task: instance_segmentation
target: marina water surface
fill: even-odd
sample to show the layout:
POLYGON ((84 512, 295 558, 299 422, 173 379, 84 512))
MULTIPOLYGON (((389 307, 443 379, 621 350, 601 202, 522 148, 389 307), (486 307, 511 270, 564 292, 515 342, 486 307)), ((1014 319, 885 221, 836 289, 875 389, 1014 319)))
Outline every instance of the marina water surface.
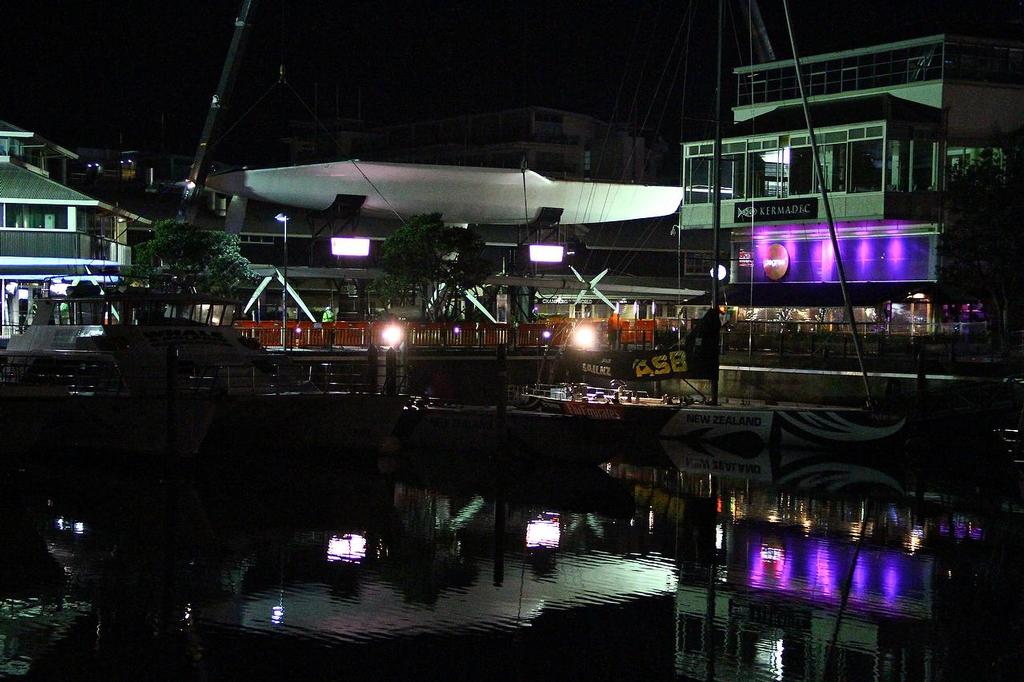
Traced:
POLYGON ((678 469, 666 462, 578 467, 549 462, 407 455, 359 466, 223 465, 172 479, 62 465, 59 472, 23 469, 7 473, 3 485, 0 574, 0 677, 34 679, 438 679, 951 680, 1017 680, 1024 661, 1021 608, 1023 527, 1012 498, 975 488, 958 495, 905 495, 898 490, 825 481, 816 488, 775 487, 772 483, 678 469))

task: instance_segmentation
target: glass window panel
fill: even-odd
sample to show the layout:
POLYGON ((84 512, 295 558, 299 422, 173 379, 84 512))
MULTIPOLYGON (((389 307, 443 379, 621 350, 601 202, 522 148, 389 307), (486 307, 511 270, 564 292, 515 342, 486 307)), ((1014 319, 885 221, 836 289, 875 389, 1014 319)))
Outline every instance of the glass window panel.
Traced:
POLYGON ((847 145, 843 143, 823 145, 819 149, 820 160, 822 167, 822 171, 828 191, 842 192, 846 191, 846 173, 847 145))
POLYGON ((886 149, 886 191, 906 191, 909 165, 909 140, 896 139, 888 141, 886 149))
POLYGON ((685 203, 690 204, 710 203, 710 193, 710 175, 711 157, 691 157, 686 160, 685 171, 685 203))
POLYGON ((723 199, 730 199, 743 198, 745 194, 744 154, 740 153, 723 155, 720 174, 723 199))
POLYGON ((788 180, 789 148, 749 153, 747 171, 750 176, 750 197, 754 198, 786 196, 786 189, 788 180))
POLYGON ((935 189, 934 159, 935 155, 935 143, 930 141, 914 140, 913 152, 912 181, 911 190, 916 191, 930 191, 935 189))
POLYGON ((793 195, 808 194, 812 193, 812 180, 814 175, 813 168, 813 156, 811 147, 797 147, 790 150, 790 170, 789 193, 793 195))
POLYGON ((58 205, 13 204, 8 202, 5 207, 4 227, 15 228, 50 229, 67 229, 67 207, 58 205))
POLYGON ((850 143, 850 192, 859 192, 880 191, 882 187, 883 144, 881 139, 856 141, 850 143))

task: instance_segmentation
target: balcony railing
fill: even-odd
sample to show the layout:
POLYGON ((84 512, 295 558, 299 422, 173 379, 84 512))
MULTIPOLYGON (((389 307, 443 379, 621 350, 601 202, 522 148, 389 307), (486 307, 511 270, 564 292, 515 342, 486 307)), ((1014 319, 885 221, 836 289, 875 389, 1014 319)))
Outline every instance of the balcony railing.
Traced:
POLYGON ((111 261, 123 264, 131 264, 131 249, 126 245, 106 238, 75 231, 51 230, 0 229, 0 254, 5 256, 39 258, 57 258, 111 261))

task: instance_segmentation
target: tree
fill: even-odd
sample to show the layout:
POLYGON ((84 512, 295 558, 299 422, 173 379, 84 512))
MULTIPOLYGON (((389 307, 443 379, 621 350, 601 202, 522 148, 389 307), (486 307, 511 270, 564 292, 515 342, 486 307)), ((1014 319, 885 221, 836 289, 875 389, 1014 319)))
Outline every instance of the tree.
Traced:
POLYGON ((204 230, 194 225, 170 220, 156 222, 153 238, 133 248, 133 264, 126 274, 148 281, 151 286, 188 290, 195 289, 202 292, 229 295, 233 289, 255 278, 248 260, 240 254, 238 236, 217 230, 204 230))
POLYGON ((943 280, 972 294, 991 306, 996 337, 1003 348, 1007 342, 1013 307, 1024 292, 1024 241, 1020 237, 1021 217, 1024 213, 1024 136, 1019 134, 998 148, 984 150, 976 161, 951 172, 946 195, 947 219, 939 250, 943 260, 941 271, 943 280))
POLYGON ((390 304, 410 303, 418 293, 424 301, 426 318, 434 321, 452 319, 457 312, 455 304, 463 296, 465 291, 480 286, 493 271, 493 267, 482 257, 483 241, 469 229, 445 226, 439 213, 415 215, 385 241, 382 250, 382 265, 386 276, 374 284, 376 293, 390 304))

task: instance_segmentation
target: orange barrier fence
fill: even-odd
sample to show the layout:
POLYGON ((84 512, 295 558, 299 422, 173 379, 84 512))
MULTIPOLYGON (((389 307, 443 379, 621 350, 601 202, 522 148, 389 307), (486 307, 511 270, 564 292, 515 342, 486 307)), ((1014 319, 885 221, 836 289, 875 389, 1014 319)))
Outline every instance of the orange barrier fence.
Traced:
MULTIPOLYGON (((503 344, 516 348, 539 348, 564 345, 573 341, 573 332, 581 328, 593 328, 596 346, 605 347, 615 344, 653 346, 654 320, 618 321, 612 324, 602 320, 560 320, 546 323, 501 324, 477 322, 422 323, 412 322, 338 322, 316 323, 305 321, 290 321, 287 326, 288 346, 292 348, 325 349, 348 347, 365 348, 371 341, 380 346, 394 345, 397 340, 393 335, 397 330, 408 348, 493 348, 503 344)), ((237 321, 236 326, 244 337, 253 339, 267 347, 282 347, 281 325, 280 321, 237 321)))

